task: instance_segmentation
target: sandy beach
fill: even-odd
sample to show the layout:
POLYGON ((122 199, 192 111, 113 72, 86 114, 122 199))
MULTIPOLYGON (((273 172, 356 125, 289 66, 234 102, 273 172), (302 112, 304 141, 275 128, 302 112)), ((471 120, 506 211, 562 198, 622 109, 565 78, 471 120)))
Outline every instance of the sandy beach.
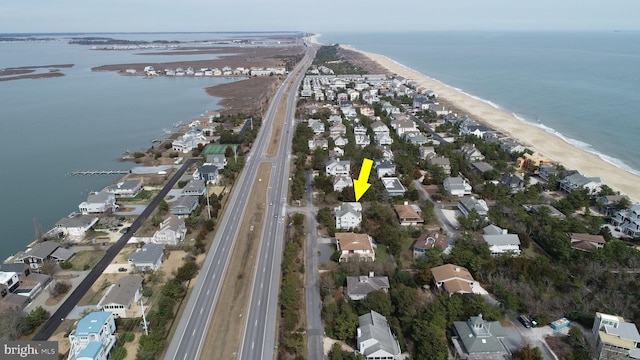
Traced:
POLYGON ((382 55, 362 51, 349 46, 340 45, 346 49, 358 52, 380 64, 391 72, 417 82, 421 85, 436 92, 439 97, 453 104, 460 110, 466 113, 473 119, 503 133, 523 144, 535 152, 563 165, 566 169, 575 169, 587 176, 596 176, 601 178, 602 182, 615 190, 627 195, 635 201, 640 201, 640 176, 635 175, 609 164, 597 156, 578 148, 551 134, 531 124, 525 122, 505 111, 501 110, 461 92, 443 83, 404 66, 382 55))

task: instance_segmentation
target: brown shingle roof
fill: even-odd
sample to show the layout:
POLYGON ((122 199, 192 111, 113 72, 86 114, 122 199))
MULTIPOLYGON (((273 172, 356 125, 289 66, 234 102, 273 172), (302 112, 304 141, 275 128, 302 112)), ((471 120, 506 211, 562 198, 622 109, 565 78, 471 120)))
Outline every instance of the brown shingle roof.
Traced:
POLYGON ((448 241, 445 236, 442 235, 438 232, 432 232, 430 233, 426 233, 421 235, 417 240, 414 246, 416 248, 423 249, 427 249, 438 248, 444 251, 448 245, 448 241))
POLYGON ((420 216, 413 208, 412 206, 408 205, 396 205, 395 204, 394 209, 397 215, 401 222, 406 220, 413 221, 423 222, 424 221, 420 216))
POLYGON ((374 251, 372 247, 371 243, 367 234, 343 233, 336 233, 335 236, 337 240, 339 249, 340 251, 353 250, 368 250, 372 252, 374 251))
POLYGON ((602 235, 593 235, 586 233, 569 233, 568 235, 572 241, 584 241, 601 244, 605 244, 606 241, 602 235))
POLYGON ((452 264, 447 264, 432 268, 431 270, 433 277, 436 282, 441 282, 456 278, 462 279, 470 282, 475 281, 471 274, 466 268, 452 264))
POLYGON ((468 282, 458 279, 454 279, 444 282, 444 285, 443 283, 445 289, 449 294, 456 293, 473 293, 472 287, 470 286, 468 282))

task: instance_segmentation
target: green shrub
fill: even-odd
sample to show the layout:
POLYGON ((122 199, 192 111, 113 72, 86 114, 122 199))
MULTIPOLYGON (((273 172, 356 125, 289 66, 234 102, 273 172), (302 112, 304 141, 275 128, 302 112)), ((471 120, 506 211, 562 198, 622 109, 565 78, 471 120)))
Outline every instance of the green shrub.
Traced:
POLYGON ((72 263, 66 260, 60 263, 59 264, 62 269, 69 269, 73 267, 72 263))

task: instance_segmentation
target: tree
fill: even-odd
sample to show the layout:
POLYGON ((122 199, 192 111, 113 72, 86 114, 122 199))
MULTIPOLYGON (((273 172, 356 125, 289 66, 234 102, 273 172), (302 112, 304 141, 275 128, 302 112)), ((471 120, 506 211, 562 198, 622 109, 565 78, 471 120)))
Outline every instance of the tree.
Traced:
POLYGON ((224 157, 225 156, 227 158, 233 158, 235 155, 235 153, 232 147, 231 146, 227 146, 225 149, 224 157))
POLYGON ((530 344, 526 343, 517 354, 515 358, 517 359, 515 360, 542 360, 544 359, 542 355, 541 351, 538 347, 532 348, 530 344))
POLYGON ((44 260, 41 266, 40 267, 40 272, 47 275, 53 275, 56 271, 57 273, 58 265, 54 260, 44 260))
POLYGON ((6 310, 0 314, 0 340, 7 340, 11 341, 19 339, 22 334, 22 331, 21 327, 25 316, 22 311, 16 311, 6 310))
POLYGON ((377 312, 383 315, 383 316, 388 317, 393 313, 394 309, 392 302, 388 293, 382 290, 377 290, 371 292, 362 300, 358 303, 358 314, 364 314, 368 313, 372 310, 377 312))

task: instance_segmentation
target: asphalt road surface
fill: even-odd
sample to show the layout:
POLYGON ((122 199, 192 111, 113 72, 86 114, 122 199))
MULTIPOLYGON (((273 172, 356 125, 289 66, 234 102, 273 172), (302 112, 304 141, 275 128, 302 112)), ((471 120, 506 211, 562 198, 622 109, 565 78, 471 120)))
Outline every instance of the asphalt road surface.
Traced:
MULTIPOLYGON (((274 358, 277 351, 276 332, 277 312, 281 263, 285 225, 286 213, 290 168, 291 149, 296 105, 296 94, 314 54, 310 51, 298 66, 305 71, 292 74, 289 78, 293 83, 286 104, 285 120, 277 156, 273 158, 263 158, 262 161, 272 162, 274 170, 271 174, 268 196, 269 205, 263 233, 263 240, 260 245, 257 265, 255 269, 255 276, 248 305, 246 321, 243 330, 242 340, 238 354, 238 359, 267 359, 274 358)), ((274 99, 272 107, 277 108, 280 99, 274 99)))
MULTIPOLYGON (((269 141, 272 124, 279 103, 289 84, 295 81, 292 91, 296 91, 304 73, 300 77, 289 76, 283 83, 274 96, 256 140, 230 199, 229 207, 223 215, 217 232, 170 344, 165 359, 200 359, 201 354, 227 271, 239 229, 238 220, 244 217, 253 184, 256 178, 258 166, 264 159, 269 141)), ((256 277, 249 306, 251 311, 246 324, 251 324, 252 334, 248 336, 243 329, 243 340, 247 342, 248 347, 241 346, 238 357, 242 359, 265 359, 273 356, 275 337, 276 316, 282 246, 283 223, 288 183, 288 159, 286 144, 282 144, 277 158, 269 159, 276 167, 271 176, 269 198, 274 204, 268 207, 263 239, 271 242, 269 246, 262 243, 256 277), (264 251, 271 251, 272 255, 267 263, 262 260, 264 251), (254 302, 257 292, 268 295, 254 302), (258 313, 252 310, 259 307, 258 313), (271 249, 276 247, 280 250, 271 249)), ((291 74, 300 69, 306 69, 314 56, 310 51, 291 74)), ((283 135, 290 147, 292 132, 283 131, 283 135)), ((287 124, 293 119, 293 113, 288 113, 287 124)), ((295 107, 295 97, 292 101, 295 107)))
POLYGON ((44 341, 51 337, 62 322, 77 304, 126 244, 143 223, 182 176, 190 165, 200 159, 188 159, 182 166, 132 224, 129 231, 125 234, 113 245, 107 250, 105 255, 99 262, 44 325, 34 337, 33 341, 44 341))

